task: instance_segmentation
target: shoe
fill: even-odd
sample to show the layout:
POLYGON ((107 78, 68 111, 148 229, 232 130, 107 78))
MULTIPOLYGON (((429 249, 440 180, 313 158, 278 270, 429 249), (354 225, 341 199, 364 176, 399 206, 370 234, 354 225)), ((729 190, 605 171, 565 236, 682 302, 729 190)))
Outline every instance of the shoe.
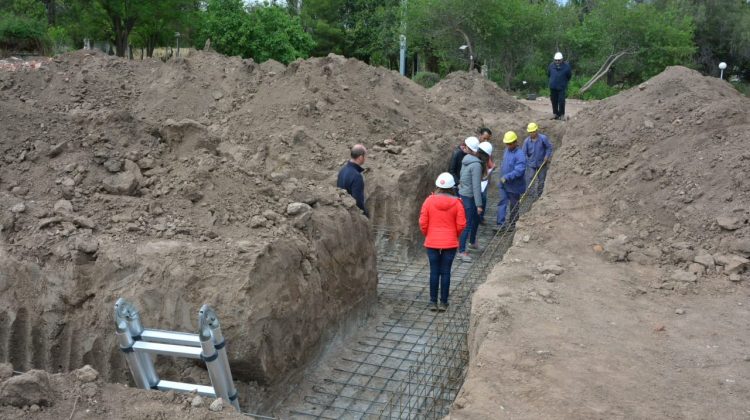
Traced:
POLYGON ((459 253, 458 255, 459 259, 463 262, 472 262, 473 258, 469 256, 467 252, 463 252, 465 253, 459 253))
POLYGON ((500 232, 505 230, 504 226, 499 224, 496 225, 492 227, 493 231, 500 232))
POLYGON ((439 307, 437 302, 430 302, 428 308, 431 312, 435 312, 439 311, 439 307))
POLYGON ((559 116, 557 115, 553 115, 555 116, 550 119, 555 120, 559 119, 559 116))
POLYGON ((481 250, 477 243, 473 243, 475 244, 470 244, 469 243, 468 248, 472 250, 477 250, 477 251, 481 250))
POLYGON ((440 303, 438 309, 439 312, 443 312, 447 311, 448 307, 448 303, 440 303))

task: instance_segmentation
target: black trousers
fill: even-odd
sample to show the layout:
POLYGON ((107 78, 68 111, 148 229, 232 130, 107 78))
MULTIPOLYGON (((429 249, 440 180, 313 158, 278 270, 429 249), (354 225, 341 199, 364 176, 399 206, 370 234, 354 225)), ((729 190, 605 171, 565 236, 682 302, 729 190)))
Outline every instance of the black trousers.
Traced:
POLYGON ((565 115, 565 105, 566 89, 557 90, 559 89, 550 89, 550 97, 552 105, 554 115, 559 117, 565 115))

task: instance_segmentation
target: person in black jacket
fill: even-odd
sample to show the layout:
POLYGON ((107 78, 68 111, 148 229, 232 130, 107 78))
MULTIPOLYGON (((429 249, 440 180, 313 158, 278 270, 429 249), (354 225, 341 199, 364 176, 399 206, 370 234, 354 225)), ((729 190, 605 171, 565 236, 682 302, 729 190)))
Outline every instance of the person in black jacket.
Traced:
POLYGON ((565 120, 565 100, 568 83, 572 76, 572 70, 570 64, 563 61, 563 57, 562 53, 558 52, 554 54, 554 61, 550 63, 547 69, 547 74, 549 78, 550 97, 554 115, 556 120, 565 120))
POLYGON ((462 160, 467 153, 466 145, 463 141, 462 143, 455 147, 450 160, 448 171, 456 180, 460 179, 460 173, 462 160))
POLYGON ((362 167, 366 159, 367 150, 363 144, 357 144, 352 147, 350 154, 352 158, 343 166, 339 172, 337 182, 337 187, 346 190, 355 200, 357 205, 363 212, 366 217, 370 217, 365 206, 364 179, 362 173, 364 169, 362 167))

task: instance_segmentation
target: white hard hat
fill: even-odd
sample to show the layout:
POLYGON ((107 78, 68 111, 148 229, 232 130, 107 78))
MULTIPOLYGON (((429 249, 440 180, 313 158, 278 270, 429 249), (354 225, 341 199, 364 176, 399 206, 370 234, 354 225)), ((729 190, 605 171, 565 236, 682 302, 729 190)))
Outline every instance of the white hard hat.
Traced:
POLYGON ((465 139, 465 145, 473 152, 477 152, 480 142, 478 138, 472 136, 465 139))
POLYGON ((478 146, 478 148, 485 152, 487 155, 491 156, 493 149, 493 147, 491 143, 489 142, 481 142, 478 146))
POLYGON ((447 189, 455 187, 455 180, 452 174, 448 173, 449 172, 444 172, 439 175, 435 181, 435 185, 439 188, 447 189))
POLYGON ((563 58, 563 54, 560 52, 556 52, 554 56, 554 60, 562 60, 563 58))

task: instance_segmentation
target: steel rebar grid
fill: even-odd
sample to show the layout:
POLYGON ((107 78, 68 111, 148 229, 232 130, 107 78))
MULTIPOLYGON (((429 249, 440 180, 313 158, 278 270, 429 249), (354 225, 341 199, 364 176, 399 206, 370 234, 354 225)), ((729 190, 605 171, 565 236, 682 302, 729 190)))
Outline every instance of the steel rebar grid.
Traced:
MULTIPOLYGON (((389 308, 390 312, 374 329, 347 346, 351 357, 340 357, 323 383, 312 387, 313 394, 304 398, 305 406, 289 411, 294 418, 337 419, 363 419, 386 418, 392 419, 441 418, 446 415, 464 380, 468 361, 467 337, 473 292, 486 278, 491 268, 499 261, 512 242, 513 231, 495 232, 487 228, 481 228, 477 239, 487 247, 472 263, 455 262, 451 276, 450 307, 446 313, 429 312, 429 268, 423 256, 407 262, 402 257, 407 244, 387 242, 403 237, 397 232, 382 228, 376 231, 378 258, 378 300, 381 308, 389 308)), ((524 198, 518 203, 521 215, 530 209, 532 200, 524 198)), ((495 221, 496 206, 488 205, 487 221, 495 221)))

